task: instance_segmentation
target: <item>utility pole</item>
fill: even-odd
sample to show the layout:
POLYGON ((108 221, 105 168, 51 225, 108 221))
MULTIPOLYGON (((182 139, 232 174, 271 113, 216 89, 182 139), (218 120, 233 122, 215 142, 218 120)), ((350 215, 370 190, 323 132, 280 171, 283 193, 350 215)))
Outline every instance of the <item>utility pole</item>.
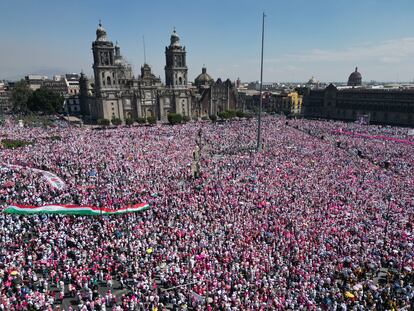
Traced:
POLYGON ((262 149, 261 136, 261 125, 262 105, 262 96, 263 88, 262 90, 263 80, 263 60, 264 40, 264 21, 266 16, 264 12, 263 11, 262 22, 262 34, 261 55, 261 63, 260 84, 260 95, 259 104, 258 121, 257 140, 257 144, 256 151, 258 152, 262 149))

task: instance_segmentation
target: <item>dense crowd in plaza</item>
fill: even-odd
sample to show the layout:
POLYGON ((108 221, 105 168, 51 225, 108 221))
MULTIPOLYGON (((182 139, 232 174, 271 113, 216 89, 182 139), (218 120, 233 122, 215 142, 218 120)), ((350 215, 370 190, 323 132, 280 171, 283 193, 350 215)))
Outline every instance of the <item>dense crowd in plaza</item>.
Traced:
POLYGON ((55 310, 68 295, 78 301, 67 310, 164 310, 171 304, 180 309, 207 310, 366 310, 413 310, 414 303, 414 138, 407 135, 407 129, 325 121, 291 120, 271 116, 263 120, 263 151, 255 153, 256 120, 241 120, 222 123, 192 122, 181 125, 134 126, 100 130, 88 128, 21 128, 10 122, 0 128, 0 137, 33 141, 32 145, 14 149, 0 149, 0 209, 14 203, 38 206, 49 204, 71 204, 119 209, 130 204, 149 202, 150 208, 144 212, 109 216, 11 215, 0 212, 0 310, 55 310), (31 167, 52 172, 65 182, 64 190, 55 189, 31 167), (198 144, 200 151, 200 178, 193 177, 194 153, 198 144), (115 295, 115 282, 125 289, 122 295, 115 295), (345 131, 370 135, 366 137, 344 134, 345 131), (108 289, 104 294, 98 289, 103 286, 108 289), (20 165, 18 170, 9 164, 20 165))

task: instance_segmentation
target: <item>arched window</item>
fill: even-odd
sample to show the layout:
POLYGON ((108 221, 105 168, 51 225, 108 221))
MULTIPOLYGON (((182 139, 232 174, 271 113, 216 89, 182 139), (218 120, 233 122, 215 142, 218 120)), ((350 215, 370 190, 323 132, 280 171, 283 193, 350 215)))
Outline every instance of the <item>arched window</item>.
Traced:
POLYGON ((111 85, 111 79, 108 75, 107 80, 107 85, 111 85))
POLYGON ((183 81, 182 77, 179 77, 179 84, 182 85, 183 83, 183 81))

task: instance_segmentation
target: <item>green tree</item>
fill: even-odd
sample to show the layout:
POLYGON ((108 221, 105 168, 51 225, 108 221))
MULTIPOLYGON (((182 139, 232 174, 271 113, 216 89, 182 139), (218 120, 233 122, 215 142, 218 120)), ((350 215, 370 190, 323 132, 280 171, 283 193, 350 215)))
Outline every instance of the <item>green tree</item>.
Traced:
POLYGON ((171 113, 169 113, 167 117, 168 118, 168 122, 172 125, 181 123, 183 119, 181 114, 171 113))
POLYGON ((236 115, 238 118, 242 118, 246 116, 245 115, 243 111, 238 110, 237 112, 236 110, 236 115))
POLYGON ((43 112, 47 114, 51 114, 61 112, 63 108, 64 99, 62 95, 54 91, 43 88, 39 88, 32 93, 28 100, 27 105, 28 110, 35 112, 43 112))
POLYGON ((189 122, 191 119, 189 116, 185 115, 184 117, 183 115, 182 121, 185 123, 189 122))
POLYGON ((223 120, 228 119, 230 118, 230 114, 226 111, 221 111, 223 112, 218 112, 217 115, 219 118, 223 120))
POLYGON ((122 124, 122 120, 119 118, 114 118, 116 117, 112 118, 111 122, 113 123, 111 124, 118 126, 122 124))
POLYGON ((16 112, 26 113, 28 109, 27 108, 28 101, 31 96, 32 92, 27 83, 25 80, 20 80, 22 81, 17 82, 12 90, 11 97, 11 98, 13 105, 13 111, 16 112))
POLYGON ((235 110, 226 110, 226 113, 229 119, 231 119, 235 117, 236 117, 237 113, 235 110))
POLYGON ((138 117, 136 120, 138 124, 145 124, 146 122, 146 118, 138 117))
POLYGON ((125 124, 128 125, 133 125, 134 121, 132 118, 128 118, 126 119, 125 120, 125 124))
POLYGON ((156 124, 157 122, 157 120, 155 116, 151 116, 147 117, 147 122, 150 124, 156 124))
POLYGON ((4 139, 1 142, 1 144, 4 148, 9 149, 13 149, 26 146, 32 144, 31 142, 22 140, 4 139))

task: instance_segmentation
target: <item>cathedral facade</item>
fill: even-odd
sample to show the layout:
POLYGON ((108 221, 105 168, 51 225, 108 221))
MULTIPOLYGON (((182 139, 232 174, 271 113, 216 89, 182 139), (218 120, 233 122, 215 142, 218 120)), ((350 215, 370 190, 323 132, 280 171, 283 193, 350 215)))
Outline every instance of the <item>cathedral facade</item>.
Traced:
POLYGON ((85 75, 81 73, 80 86, 80 104, 82 116, 88 116, 92 122, 102 119, 112 120, 120 119, 124 122, 128 119, 155 117, 157 120, 165 122, 169 113, 176 113, 195 119, 217 113, 228 108, 237 109, 237 98, 236 89, 228 79, 225 83, 211 81, 201 87, 192 87, 188 82, 188 69, 186 59, 186 48, 181 45, 179 37, 175 29, 171 35, 169 45, 165 49, 166 64, 165 68, 165 85, 153 74, 149 65, 144 62, 139 76, 135 77, 131 66, 121 55, 120 47, 109 40, 106 31, 100 23, 96 31, 96 40, 92 43, 94 82, 88 81, 85 75), (210 99, 220 90, 220 97, 210 99))
POLYGON ((192 116, 192 106, 194 94, 188 87, 187 78, 186 53, 185 48, 180 45, 179 37, 174 29, 170 44, 166 49, 166 64, 165 68, 166 80, 166 85, 161 84, 161 79, 153 74, 149 65, 145 63, 141 68, 141 73, 137 78, 133 74, 132 67, 121 55, 120 47, 109 40, 105 30, 100 23, 96 33, 96 40, 92 43, 94 82, 90 83, 82 73, 80 84, 80 104, 83 116, 88 116, 93 120, 106 119, 110 120, 117 119, 121 120, 152 117, 166 122, 168 113, 178 113, 188 116, 192 116))

